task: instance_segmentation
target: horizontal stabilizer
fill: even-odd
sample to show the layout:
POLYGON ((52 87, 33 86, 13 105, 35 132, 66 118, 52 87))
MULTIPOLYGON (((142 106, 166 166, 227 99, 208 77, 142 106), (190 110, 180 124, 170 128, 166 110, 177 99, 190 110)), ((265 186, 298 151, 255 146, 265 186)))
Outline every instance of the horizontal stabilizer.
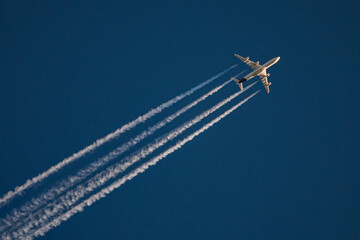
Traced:
POLYGON ((242 81, 233 77, 232 80, 234 80, 239 86, 241 90, 243 90, 243 86, 242 81))
POLYGON ((231 79, 237 83, 241 82, 240 81, 240 80, 233 77, 231 79))

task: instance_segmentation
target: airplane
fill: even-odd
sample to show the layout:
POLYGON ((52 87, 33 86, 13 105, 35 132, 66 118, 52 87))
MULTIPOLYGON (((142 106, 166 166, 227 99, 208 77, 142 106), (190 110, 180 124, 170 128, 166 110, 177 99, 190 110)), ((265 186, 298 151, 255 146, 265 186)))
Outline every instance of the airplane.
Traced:
POLYGON ((256 76, 259 76, 268 94, 270 91, 269 87, 271 84, 271 82, 268 82, 267 77, 270 76, 270 73, 266 73, 266 70, 277 62, 279 61, 280 57, 276 57, 270 60, 261 66, 258 61, 254 63, 253 61, 249 60, 249 57, 245 58, 244 58, 237 54, 234 54, 234 55, 248 65, 254 70, 250 73, 240 80, 235 78, 232 78, 239 86, 242 91, 243 89, 243 82, 247 81, 256 76))

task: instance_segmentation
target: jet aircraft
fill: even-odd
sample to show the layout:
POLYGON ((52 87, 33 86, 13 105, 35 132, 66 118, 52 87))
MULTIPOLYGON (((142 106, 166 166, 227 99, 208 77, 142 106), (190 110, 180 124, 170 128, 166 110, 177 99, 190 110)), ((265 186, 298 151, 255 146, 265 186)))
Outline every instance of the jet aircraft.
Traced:
POLYGON ((250 73, 240 80, 235 78, 232 78, 239 86, 242 91, 243 89, 243 82, 244 82, 256 76, 259 76, 268 94, 270 91, 269 87, 271 84, 271 82, 268 82, 267 77, 270 76, 270 73, 266 73, 266 70, 277 62, 279 61, 280 57, 276 57, 270 60, 261 66, 258 61, 254 63, 253 61, 249 60, 249 57, 245 58, 237 54, 235 54, 235 56, 251 67, 254 71, 250 73))

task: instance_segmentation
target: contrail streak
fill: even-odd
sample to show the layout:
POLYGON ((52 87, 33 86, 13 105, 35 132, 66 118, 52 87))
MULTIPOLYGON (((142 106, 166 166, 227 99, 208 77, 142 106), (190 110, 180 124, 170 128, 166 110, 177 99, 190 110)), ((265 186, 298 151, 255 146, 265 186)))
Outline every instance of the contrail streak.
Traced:
POLYGON ((75 153, 71 156, 63 160, 57 164, 51 167, 44 172, 32 178, 27 180, 23 185, 19 186, 5 194, 0 200, 0 207, 4 206, 16 196, 20 194, 35 184, 40 182, 52 174, 58 171, 67 165, 76 160, 105 143, 119 136, 126 131, 131 129, 139 124, 144 122, 148 119, 154 116, 184 98, 192 94, 196 91, 200 89, 213 81, 226 73, 237 66, 236 64, 200 84, 185 92, 151 110, 145 114, 128 123, 117 129, 113 132, 109 134, 102 138, 98 139, 94 142, 83 149, 75 153))
POLYGON ((150 154, 169 141, 175 138, 183 132, 209 115, 257 83, 255 81, 254 83, 245 88, 244 91, 240 91, 223 100, 214 106, 167 134, 161 137, 157 138, 154 142, 147 145, 133 154, 124 158, 121 162, 117 163, 103 171, 99 173, 83 184, 69 191, 63 196, 54 200, 54 202, 49 204, 44 208, 35 213, 31 213, 31 218, 23 221, 23 226, 16 226, 3 235, 8 235, 9 233, 16 238, 20 236, 26 235, 28 231, 37 226, 45 224, 50 221, 52 217, 60 214, 67 209, 69 209, 80 199, 103 185, 108 181, 127 169, 130 166, 150 154))
MULTIPOLYGON (((15 209, 1 221, 0 228, 0 232, 4 231, 4 230, 31 213, 59 195, 69 188, 82 181, 103 166, 143 140, 175 119, 204 100, 218 91, 231 82, 231 79, 216 87, 175 113, 165 118, 161 121, 139 134, 138 135, 114 150, 105 156, 92 163, 88 166, 78 171, 75 176, 70 176, 59 183, 38 197, 32 199, 26 203, 19 209, 15 209)), ((235 78, 243 73, 244 71, 234 76, 235 78)))
POLYGON ((170 154, 174 152, 179 149, 188 142, 194 139, 194 138, 202 133, 224 118, 246 102, 255 96, 261 90, 259 90, 254 93, 219 116, 204 126, 177 143, 162 153, 153 158, 149 161, 143 164, 139 167, 132 171, 99 192, 93 195, 79 204, 74 207, 65 213, 54 219, 49 223, 37 230, 32 233, 31 237, 35 236, 36 237, 40 235, 43 236, 47 232, 52 229, 56 227, 77 213, 83 211, 85 207, 90 206, 97 201, 105 197, 113 191, 118 188, 122 185, 127 181, 131 180, 139 174, 147 170, 149 167, 154 165, 161 160, 165 158, 170 154))

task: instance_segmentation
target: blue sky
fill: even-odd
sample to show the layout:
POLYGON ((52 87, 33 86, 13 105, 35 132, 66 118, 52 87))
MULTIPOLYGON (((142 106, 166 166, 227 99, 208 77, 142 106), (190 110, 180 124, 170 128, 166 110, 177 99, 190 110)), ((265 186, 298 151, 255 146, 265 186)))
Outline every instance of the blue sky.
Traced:
MULTIPOLYGON (((261 63, 280 55, 280 61, 270 69, 271 92, 268 96, 263 89, 258 96, 180 150, 83 212, 47 234, 45 239, 185 239, 356 239, 360 237, 359 122, 359 83, 357 76, 360 60, 359 3, 355 1, 287 1, 137 1, 109 1, 15 2, 3 1, 0 5, 0 135, 0 191, 1 195, 89 144, 152 108, 207 79, 235 63, 239 63, 239 67, 210 86, 214 86, 248 67, 233 57, 234 52, 261 63)), ((209 102, 214 103, 239 89, 232 83, 209 102)), ((199 112, 189 112, 188 118, 199 112)), ((208 102, 201 110, 211 106, 208 102)))

